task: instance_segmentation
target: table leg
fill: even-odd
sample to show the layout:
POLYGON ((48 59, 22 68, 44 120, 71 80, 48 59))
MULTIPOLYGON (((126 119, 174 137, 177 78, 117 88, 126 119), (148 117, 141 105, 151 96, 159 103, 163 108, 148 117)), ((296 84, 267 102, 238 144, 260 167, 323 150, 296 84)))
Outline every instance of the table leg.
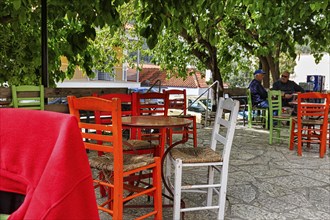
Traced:
POLYGON ((161 160, 162 166, 161 174, 162 180, 165 188, 164 197, 165 195, 164 203, 165 205, 169 204, 169 200, 173 200, 173 193, 170 187, 167 183, 167 179, 168 181, 171 175, 171 163, 170 158, 166 158, 171 149, 177 145, 185 143, 188 140, 184 139, 183 139, 179 141, 174 143, 166 149, 166 150, 163 156, 162 157, 162 162, 161 160), (166 161, 165 174, 164 173, 164 167, 165 159, 166 161))

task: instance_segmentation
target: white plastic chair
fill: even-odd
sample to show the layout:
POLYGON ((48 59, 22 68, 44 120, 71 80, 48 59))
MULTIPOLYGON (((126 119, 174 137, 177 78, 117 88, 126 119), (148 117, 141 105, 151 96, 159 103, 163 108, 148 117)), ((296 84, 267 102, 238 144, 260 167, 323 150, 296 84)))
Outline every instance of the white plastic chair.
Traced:
MULTIPOLYGON (((179 220, 182 212, 202 210, 212 209, 217 211, 218 215, 217 219, 224 219, 226 196, 227 180, 228 174, 229 160, 236 124, 239 108, 239 101, 230 99, 231 98, 225 99, 220 97, 212 134, 210 147, 200 147, 194 148, 190 147, 182 148, 173 148, 168 155, 166 169, 166 177, 167 183, 170 183, 171 175, 171 167, 174 166, 174 192, 173 219, 179 220), (181 206, 181 197, 183 192, 198 193, 207 193, 206 200, 206 206, 202 205, 198 207, 192 207, 186 208, 181 206), (184 182, 182 178, 185 167, 193 167, 195 171, 200 167, 207 167, 209 173, 202 179, 203 172, 198 179, 202 183, 191 183, 194 178, 184 178, 184 180, 190 182, 184 182), (216 192, 217 196, 216 199, 218 204, 212 204, 213 192, 216 192), (216 174, 216 169, 220 174, 220 178, 216 174)), ((189 173, 185 173, 185 175, 189 175, 189 173)))

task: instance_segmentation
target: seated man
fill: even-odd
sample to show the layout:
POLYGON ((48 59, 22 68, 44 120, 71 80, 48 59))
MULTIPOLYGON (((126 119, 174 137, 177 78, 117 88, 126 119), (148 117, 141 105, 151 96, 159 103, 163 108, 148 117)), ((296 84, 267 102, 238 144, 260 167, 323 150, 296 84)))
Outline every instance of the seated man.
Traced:
POLYGON ((263 108, 267 108, 269 107, 267 99, 268 95, 267 91, 265 89, 262 85, 261 83, 263 79, 265 72, 261 69, 254 71, 254 78, 250 83, 249 88, 251 92, 252 104, 254 106, 260 107, 263 108))
POLYGON ((284 71, 281 75, 281 78, 273 84, 273 90, 278 90, 282 91, 282 106, 285 107, 294 107, 288 103, 293 100, 293 93, 301 92, 305 92, 304 89, 297 84, 293 81, 289 80, 290 74, 288 71, 284 71))

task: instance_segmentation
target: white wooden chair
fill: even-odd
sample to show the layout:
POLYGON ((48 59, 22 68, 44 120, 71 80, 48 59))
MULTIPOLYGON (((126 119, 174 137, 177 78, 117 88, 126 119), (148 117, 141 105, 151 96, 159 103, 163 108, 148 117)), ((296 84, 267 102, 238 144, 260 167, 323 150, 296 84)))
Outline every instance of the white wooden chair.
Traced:
MULTIPOLYGON (((168 155, 166 169, 166 180, 168 184, 170 184, 171 176, 171 167, 174 166, 174 185, 172 185, 174 193, 173 219, 177 220, 181 218, 181 213, 189 211, 205 210, 212 209, 217 211, 218 215, 217 219, 224 219, 226 196, 227 180, 228 174, 229 160, 235 129, 239 107, 239 101, 230 99, 231 98, 225 99, 220 97, 211 139, 211 143, 210 147, 199 147, 195 148, 191 147, 179 148, 173 148, 168 155), (206 200, 206 207, 203 203, 198 207, 192 207, 186 208, 181 206, 181 193, 207 193, 206 200), (208 173, 201 181, 202 173, 198 179, 202 183, 191 183, 194 178, 185 178, 186 183, 182 180, 184 167, 192 167, 196 170, 200 167, 207 167, 208 173), (216 204, 212 204, 213 199, 217 199, 216 204), (213 197, 213 192, 216 192, 217 196, 216 198, 213 197), (220 178, 215 171, 220 171, 220 178)), ((189 175, 189 173, 185 173, 185 175, 189 175)))

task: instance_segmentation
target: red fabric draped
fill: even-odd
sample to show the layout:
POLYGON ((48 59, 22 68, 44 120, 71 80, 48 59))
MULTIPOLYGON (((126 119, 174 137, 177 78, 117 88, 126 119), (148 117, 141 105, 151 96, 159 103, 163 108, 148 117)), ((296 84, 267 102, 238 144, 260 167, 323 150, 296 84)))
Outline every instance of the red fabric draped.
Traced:
POLYGON ((90 168, 76 119, 72 116, 64 114, 43 111, 20 109, 0 109, 0 190, 5 191, 18 193, 26 195, 24 202, 10 217, 10 219, 99 219, 93 186, 90 168))

